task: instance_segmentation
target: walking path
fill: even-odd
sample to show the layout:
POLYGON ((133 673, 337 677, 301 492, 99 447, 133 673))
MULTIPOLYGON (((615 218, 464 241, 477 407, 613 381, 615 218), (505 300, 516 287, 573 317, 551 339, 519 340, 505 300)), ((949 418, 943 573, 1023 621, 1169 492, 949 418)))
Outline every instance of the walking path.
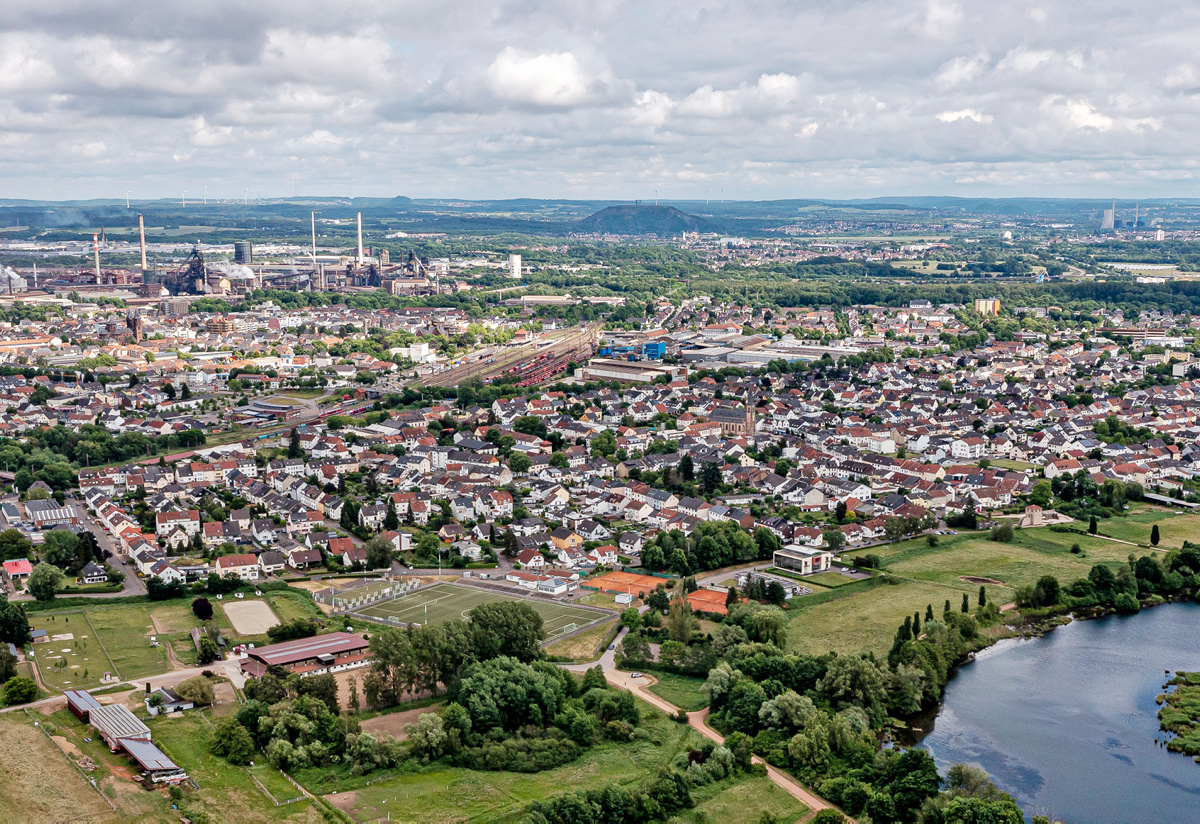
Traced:
MULTIPOLYGON (((609 683, 632 693, 637 697, 668 715, 675 715, 680 712, 679 708, 645 688, 656 682, 653 677, 644 675, 637 679, 631 677, 631 673, 615 669, 615 651, 607 650, 598 661, 588 664, 561 665, 566 669, 575 672, 583 672, 600 664, 609 683)), ((810 815, 832 806, 785 773, 768 764, 758 756, 752 756, 753 763, 764 765, 768 776, 775 784, 808 807, 810 815)), ((710 709, 705 709, 687 714, 689 725, 707 738, 719 744, 724 743, 724 737, 706 724, 710 709)), ((623 628, 613 643, 618 645, 628 630, 623 628)))

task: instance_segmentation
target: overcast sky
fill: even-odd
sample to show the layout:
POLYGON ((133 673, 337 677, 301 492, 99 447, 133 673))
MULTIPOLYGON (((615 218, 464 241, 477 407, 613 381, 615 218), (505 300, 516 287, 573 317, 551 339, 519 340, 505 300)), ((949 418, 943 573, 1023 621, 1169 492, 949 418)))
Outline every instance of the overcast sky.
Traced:
POLYGON ((514 2, 436 1, 180 0, 3 0, 0 4, 0 197, 50 198, 202 195, 230 197, 304 194, 436 197, 555 197, 751 199, 909 194, 1085 196, 1196 196, 1200 126, 1200 2, 929 0, 727 0, 518 0, 514 2))

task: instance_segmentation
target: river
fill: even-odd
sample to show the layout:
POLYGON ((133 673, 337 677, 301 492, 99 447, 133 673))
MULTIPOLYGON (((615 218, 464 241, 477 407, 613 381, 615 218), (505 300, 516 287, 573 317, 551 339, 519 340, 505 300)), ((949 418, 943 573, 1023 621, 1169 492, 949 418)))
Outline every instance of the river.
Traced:
POLYGON ((943 771, 954 763, 969 763, 984 768, 999 788, 1013 795, 1028 815, 1047 814, 1074 824, 1200 821, 1200 765, 1184 754, 1172 753, 1155 743, 1168 735, 1158 730, 1156 697, 1169 677, 1164 670, 1200 670, 1200 603, 1162 605, 1134 615, 1073 622, 1035 639, 1002 641, 982 652, 951 679, 931 732, 922 741, 943 771))

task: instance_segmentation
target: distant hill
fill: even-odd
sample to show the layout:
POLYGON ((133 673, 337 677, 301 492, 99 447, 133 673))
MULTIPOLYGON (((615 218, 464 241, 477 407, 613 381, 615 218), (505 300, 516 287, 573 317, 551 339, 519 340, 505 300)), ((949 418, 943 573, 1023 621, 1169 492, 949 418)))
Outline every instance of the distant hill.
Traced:
POLYGON ((662 236, 678 235, 684 232, 723 232, 722 228, 702 218, 688 214, 674 207, 647 205, 620 205, 607 207, 579 221, 577 225, 577 231, 629 235, 639 235, 650 234, 662 236))

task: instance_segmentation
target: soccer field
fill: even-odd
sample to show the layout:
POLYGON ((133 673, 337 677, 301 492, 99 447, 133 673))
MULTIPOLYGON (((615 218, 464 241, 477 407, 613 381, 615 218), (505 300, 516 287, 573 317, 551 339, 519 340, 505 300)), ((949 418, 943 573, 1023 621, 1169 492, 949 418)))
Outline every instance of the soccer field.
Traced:
POLYGON ((540 599, 524 598, 447 583, 440 583, 409 594, 367 606, 355 611, 359 615, 391 624, 426 624, 437 625, 456 618, 466 618, 470 609, 481 604, 512 600, 518 600, 531 606, 543 619, 547 637, 552 638, 610 617, 613 613, 567 604, 562 604, 540 599))

